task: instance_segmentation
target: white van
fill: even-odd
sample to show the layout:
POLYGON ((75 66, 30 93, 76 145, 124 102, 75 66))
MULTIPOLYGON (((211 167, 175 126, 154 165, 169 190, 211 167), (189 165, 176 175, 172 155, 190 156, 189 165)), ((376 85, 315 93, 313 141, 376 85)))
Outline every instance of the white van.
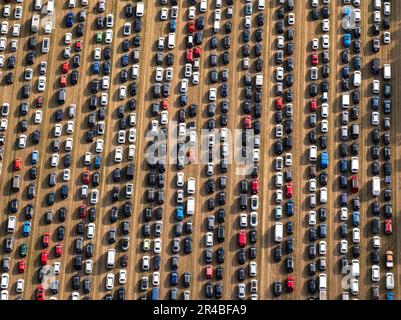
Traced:
POLYGON ((359 158, 357 157, 352 157, 351 160, 351 172, 354 173, 358 173, 359 171, 359 158))
POLYGON ((357 87, 361 86, 361 73, 360 71, 355 71, 354 73, 353 80, 353 84, 356 88, 357 87))
POLYGON ((353 261, 352 259, 351 270, 351 276, 354 277, 358 277, 360 274, 360 270, 359 261, 358 259, 354 259, 353 261))
POLYGON ((187 206, 187 215, 194 215, 195 211, 195 198, 193 197, 188 197, 187 206))
POLYGON ((256 78, 255 81, 256 87, 260 87, 259 88, 263 86, 263 75, 261 73, 257 73, 259 74, 256 74, 256 78))
POLYGON ((344 93, 342 96, 342 108, 345 109, 349 108, 350 102, 350 98, 349 93, 344 93))
POLYGON ((9 233, 13 233, 15 231, 16 227, 16 217, 14 216, 10 216, 8 219, 7 228, 7 232, 9 233))
POLYGON ((376 10, 380 10, 381 8, 381 0, 374 0, 374 9, 376 10))
POLYGON ((107 255, 107 268, 114 268, 115 266, 115 260, 116 250, 114 249, 109 249, 107 255))
POLYGON ((322 291, 327 289, 327 275, 323 273, 321 274, 319 274, 319 291, 322 291))
POLYGON ((372 196, 376 196, 376 197, 380 195, 380 178, 375 176, 374 178, 373 176, 372 183, 372 196))
POLYGON ((142 2, 138 2, 136 6, 136 16, 138 17, 142 17, 144 14, 144 3, 142 2))
POLYGON ((135 64, 136 65, 132 65, 132 69, 131 78, 133 79, 137 79, 139 75, 139 65, 135 64))
POLYGON ((310 147, 309 152, 309 160, 312 161, 316 161, 317 159, 317 147, 313 145, 313 146, 310 147))
POLYGON ((257 3, 258 10, 264 10, 265 8, 265 0, 258 0, 258 5, 257 3))
POLYGON ((46 7, 46 11, 47 15, 53 15, 54 11, 54 0, 48 0, 47 6, 46 7))
POLYGON ((328 192, 326 187, 322 187, 320 190, 320 203, 327 203, 328 192))
POLYGON ((213 29, 214 33, 218 33, 220 30, 220 22, 219 20, 215 20, 214 22, 213 29))
POLYGON ((34 5, 34 9, 37 10, 41 10, 42 8, 42 0, 35 0, 34 5))
POLYGON ((391 68, 390 64, 384 64, 383 67, 383 76, 384 80, 390 80, 391 78, 391 68))
POLYGON ((38 32, 39 29, 40 17, 38 14, 33 14, 31 20, 31 31, 35 33, 38 32))
POLYGON ((187 184, 187 193, 191 195, 195 194, 196 186, 196 182, 195 178, 189 178, 187 184))
POLYGON ((282 241, 283 237, 283 223, 279 222, 278 221, 275 225, 274 235, 274 239, 276 243, 278 243, 282 241))
POLYGON ((175 33, 169 33, 168 38, 168 42, 167 47, 170 49, 174 49, 175 47, 175 33))

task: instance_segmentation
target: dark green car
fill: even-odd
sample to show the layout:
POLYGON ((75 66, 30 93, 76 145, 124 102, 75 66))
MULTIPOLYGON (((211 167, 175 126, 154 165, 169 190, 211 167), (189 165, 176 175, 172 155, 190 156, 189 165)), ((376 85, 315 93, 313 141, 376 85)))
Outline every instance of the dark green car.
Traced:
POLYGON ((27 255, 28 248, 26 244, 22 244, 19 248, 19 253, 21 257, 26 257, 27 255))
POLYGON ((387 83, 384 86, 383 93, 385 98, 390 98, 392 93, 392 91, 391 84, 387 83))

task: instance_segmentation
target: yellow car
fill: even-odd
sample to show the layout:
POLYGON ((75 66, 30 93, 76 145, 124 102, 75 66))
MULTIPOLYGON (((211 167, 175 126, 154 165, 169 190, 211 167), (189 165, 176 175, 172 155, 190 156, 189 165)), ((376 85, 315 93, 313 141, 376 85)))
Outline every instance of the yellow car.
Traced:
POLYGON ((145 239, 143 243, 143 251, 149 251, 150 249, 150 247, 151 243, 149 239, 145 239))

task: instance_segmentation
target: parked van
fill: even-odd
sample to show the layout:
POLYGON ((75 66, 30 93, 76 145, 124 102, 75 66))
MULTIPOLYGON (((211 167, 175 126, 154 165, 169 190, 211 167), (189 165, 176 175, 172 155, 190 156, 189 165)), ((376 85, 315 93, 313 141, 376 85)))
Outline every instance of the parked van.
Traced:
POLYGON ((258 10, 264 10, 265 8, 265 0, 258 0, 258 5, 257 3, 258 10))
POLYGON ((384 80, 390 80, 391 78, 391 68, 390 64, 384 64, 383 67, 383 76, 384 80))
POLYGON ((260 87, 259 88, 263 86, 263 75, 261 73, 257 73, 259 74, 256 74, 256 78, 255 81, 256 87, 260 87))
POLYGON ((9 233, 13 233, 15 231, 16 227, 16 217, 14 216, 10 216, 8 219, 7 228, 7 232, 9 233))
POLYGON ((357 139, 359 136, 360 131, 359 126, 359 124, 354 123, 351 127, 351 135, 353 139, 357 139))
POLYGON ((175 33, 169 33, 168 38, 168 42, 167 46, 170 50, 171 49, 175 48, 175 33))
POLYGON ((196 180, 193 178, 189 178, 187 184, 187 193, 191 195, 195 194, 196 187, 195 183, 196 185, 196 180))
POLYGON ((378 196, 380 195, 380 178, 378 177, 373 177, 372 182, 372 195, 377 197, 378 196))
POLYGON ((107 255, 107 268, 114 268, 115 266, 115 260, 116 250, 114 249, 109 249, 107 255))
POLYGON ((35 0, 34 5, 34 9, 37 10, 41 10, 42 8, 42 0, 35 0))
POLYGON ((317 159, 317 147, 313 145, 314 146, 310 146, 309 153, 309 157, 310 161, 316 161, 317 159))
POLYGON ((21 176, 19 175, 17 175, 13 177, 12 186, 12 188, 13 192, 18 192, 20 190, 21 176))
POLYGON ((193 197, 188 197, 187 206, 187 215, 194 215, 195 211, 195 198, 193 197))
POLYGON ((39 28, 40 20, 40 16, 37 14, 33 14, 31 20, 31 31, 35 33, 38 32, 39 28))
POLYGON ((376 10, 380 10, 381 8, 381 0, 374 0, 374 9, 376 10))
POLYGON ((144 14, 144 9, 145 11, 144 4, 143 2, 138 2, 136 6, 136 16, 138 17, 142 17, 144 14))
POLYGON ((220 22, 219 20, 215 20, 214 22, 213 29, 214 33, 218 33, 220 30, 220 22))
POLYGON ((46 7, 46 11, 47 15, 53 15, 54 11, 54 0, 48 0, 47 6, 46 7))
POLYGON ((131 76, 132 79, 137 79, 139 75, 139 65, 132 65, 132 69, 131 76))
POLYGON ((278 221, 275 225, 274 236, 274 241, 278 243, 282 241, 283 237, 283 223, 279 222, 278 221))
POLYGON ((151 300, 158 300, 159 298, 159 289, 160 288, 156 287, 152 289, 151 300))
POLYGON ((321 274, 319 274, 319 289, 320 291, 328 289, 327 288, 327 275, 323 273, 321 274))
POLYGON ((351 270, 351 276, 354 277, 358 277, 360 274, 360 270, 359 261, 358 259, 354 259, 353 261, 352 259, 351 270))
POLYGON ((344 93, 342 96, 342 108, 346 109, 349 108, 350 102, 350 98, 349 93, 344 93))
POLYGON ((359 71, 355 71, 354 74, 353 79, 353 83, 354 87, 358 87, 361 86, 361 72, 359 71))
POLYGON ((354 173, 358 173, 359 169, 359 158, 357 157, 352 157, 351 160, 351 172, 354 173))
POLYGON ((43 38, 41 52, 44 53, 48 53, 50 48, 50 38, 43 38))

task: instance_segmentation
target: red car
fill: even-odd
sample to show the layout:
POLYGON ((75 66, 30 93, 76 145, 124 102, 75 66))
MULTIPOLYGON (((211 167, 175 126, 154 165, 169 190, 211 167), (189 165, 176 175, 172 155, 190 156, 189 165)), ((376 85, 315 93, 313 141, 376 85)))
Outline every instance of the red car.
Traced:
POLYGON ((211 265, 207 265, 205 269, 205 276, 207 279, 211 279, 213 275, 213 269, 211 265))
POLYGON ((21 156, 20 158, 19 156, 15 158, 14 163, 14 170, 20 170, 22 165, 22 161, 21 156))
POLYGON ((286 182, 285 194, 287 198, 291 198, 293 195, 293 183, 291 182, 287 183, 286 182))
POLYGON ((359 188, 359 180, 358 176, 355 176, 355 175, 351 177, 351 191, 354 193, 358 192, 359 188))
POLYGON ((244 119, 244 128, 247 129, 251 129, 252 125, 251 123, 252 119, 250 115, 246 115, 244 119))
POLYGON ((190 20, 187 25, 187 31, 190 33, 194 33, 195 31, 195 22, 194 20, 190 20))
POLYGON ((41 285, 37 287, 36 294, 36 300, 41 300, 39 301, 45 300, 45 290, 43 286, 41 285))
POLYGON ((283 102, 282 97, 279 96, 275 98, 275 105, 276 109, 281 110, 283 109, 283 102))
POLYGON ((310 110, 311 112, 315 112, 317 109, 317 99, 313 98, 310 102, 310 110))
POLYGON ((201 53, 201 49, 200 47, 196 47, 194 50, 194 57, 198 58, 199 56, 200 58, 201 53))
POLYGON ((241 230, 239 233, 238 238, 238 242, 240 247, 244 247, 246 244, 246 235, 244 230, 241 230))
POLYGON ((86 171, 82 173, 82 183, 85 184, 89 184, 90 180, 90 173, 87 171, 86 171))
POLYGON ((194 163, 195 159, 195 151, 192 147, 189 151, 189 153, 188 157, 189 163, 194 163))
POLYGON ((81 218, 85 218, 86 216, 86 206, 83 204, 78 207, 79 217, 81 218))
POLYGON ((168 103, 167 99, 163 99, 165 100, 162 100, 162 104, 161 105, 163 110, 168 110, 168 103))
POLYGON ((66 87, 67 85, 67 77, 66 75, 62 75, 60 79, 60 87, 66 87))
POLYGON ((26 265, 24 260, 19 260, 18 263, 18 270, 20 273, 24 273, 26 268, 26 265))
POLYGON ((193 49, 191 48, 187 50, 186 59, 188 63, 192 63, 193 61, 193 49))
POLYGON ((55 257, 61 257, 62 253, 62 243, 61 245, 60 243, 56 245, 55 248, 55 257))
POLYGON ((392 233, 392 220, 390 219, 386 219, 385 222, 385 232, 387 235, 391 235, 392 233))
POLYGON ((48 252, 47 250, 43 250, 41 254, 40 260, 40 264, 43 266, 47 264, 48 256, 48 252))
POLYGON ((75 50, 77 51, 81 51, 82 47, 82 43, 79 39, 75 44, 75 50))
POLYGON ((259 192, 259 180, 257 179, 252 179, 251 183, 252 193, 253 194, 258 194, 259 192))
POLYGON ((49 246, 50 239, 50 235, 49 233, 45 233, 44 235, 43 233, 42 240, 42 247, 46 247, 45 248, 49 246))
POLYGON ((287 277, 286 286, 287 292, 291 293, 292 292, 294 291, 295 283, 295 281, 294 276, 291 275, 287 277))
POLYGON ((36 99, 36 107, 40 108, 43 107, 43 96, 38 96, 36 99))
POLYGON ((314 66, 318 65, 319 61, 318 54, 317 52, 313 52, 311 56, 311 62, 313 66, 314 66))
POLYGON ((64 73, 68 73, 69 71, 69 62, 67 61, 63 63, 62 66, 62 72, 64 73))

